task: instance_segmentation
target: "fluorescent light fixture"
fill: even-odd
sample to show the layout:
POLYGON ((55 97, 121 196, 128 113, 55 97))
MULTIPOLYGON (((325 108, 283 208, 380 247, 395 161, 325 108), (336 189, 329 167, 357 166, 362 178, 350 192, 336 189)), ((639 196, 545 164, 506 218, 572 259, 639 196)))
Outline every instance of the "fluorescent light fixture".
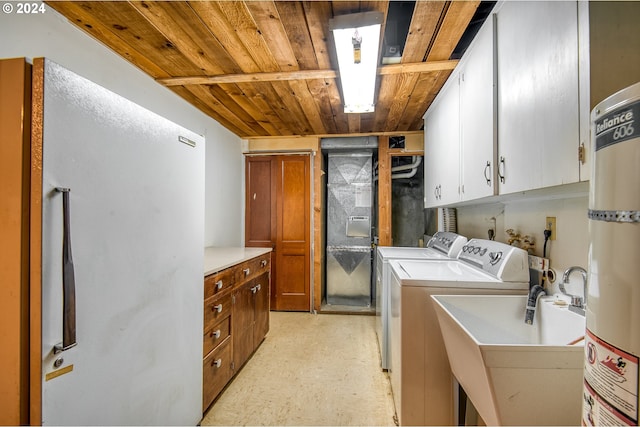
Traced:
POLYGON ((378 52, 380 37, 380 31, 383 14, 379 12, 366 12, 334 17, 329 23, 329 27, 333 32, 338 61, 339 71, 342 87, 345 113, 365 113, 374 111, 374 100, 375 86, 378 62, 378 52))

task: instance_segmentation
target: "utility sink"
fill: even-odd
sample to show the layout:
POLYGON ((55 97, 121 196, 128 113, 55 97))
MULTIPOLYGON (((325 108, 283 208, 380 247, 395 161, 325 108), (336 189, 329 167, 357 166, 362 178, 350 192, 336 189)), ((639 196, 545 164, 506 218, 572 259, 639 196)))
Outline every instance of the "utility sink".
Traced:
POLYGON ((581 425, 585 318, 556 303, 556 297, 540 297, 532 326, 524 323, 527 296, 467 295, 432 295, 453 374, 462 386, 486 425, 581 425))

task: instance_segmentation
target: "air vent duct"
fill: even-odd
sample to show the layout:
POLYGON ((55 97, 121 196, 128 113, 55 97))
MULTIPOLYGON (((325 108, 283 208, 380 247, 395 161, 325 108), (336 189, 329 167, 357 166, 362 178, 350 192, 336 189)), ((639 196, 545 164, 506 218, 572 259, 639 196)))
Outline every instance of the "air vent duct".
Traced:
POLYGON ((325 138, 321 138, 321 148, 323 152, 349 151, 354 152, 370 151, 372 152, 378 149, 378 136, 367 136, 365 137, 347 137, 325 138))

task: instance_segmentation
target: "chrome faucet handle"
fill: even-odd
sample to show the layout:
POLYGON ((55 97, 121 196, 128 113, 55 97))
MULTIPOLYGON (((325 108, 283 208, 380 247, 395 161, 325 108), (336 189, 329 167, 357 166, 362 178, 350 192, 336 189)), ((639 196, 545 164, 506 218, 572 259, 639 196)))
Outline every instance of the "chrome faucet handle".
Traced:
POLYGON ((583 297, 575 295, 571 295, 571 306, 574 306, 579 308, 583 308, 583 297))

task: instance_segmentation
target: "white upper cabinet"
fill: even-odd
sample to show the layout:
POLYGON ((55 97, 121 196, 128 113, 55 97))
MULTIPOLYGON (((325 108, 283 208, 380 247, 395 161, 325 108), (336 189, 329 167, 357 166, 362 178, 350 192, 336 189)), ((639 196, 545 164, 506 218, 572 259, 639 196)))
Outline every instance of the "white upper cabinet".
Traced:
POLYGON ((459 180, 460 162, 459 154, 460 124, 460 95, 457 72, 454 72, 443 87, 425 116, 425 126, 424 130, 425 144, 424 165, 425 177, 425 207, 436 207, 458 202, 460 198, 460 184, 459 180))
POLYGON ((493 20, 490 16, 476 36, 460 63, 432 104, 425 116, 425 207, 437 207, 494 195, 496 186, 494 176, 495 154, 494 63, 493 20))
MULTIPOLYGON (((578 1, 507 1, 499 3, 485 22, 449 80, 425 115, 425 207, 436 207, 482 199, 487 197, 580 182, 579 147, 588 142, 588 107, 584 104, 588 93, 584 76, 579 80, 588 61, 589 51, 584 45, 585 34, 579 39, 578 1)), ((580 14, 582 27, 588 19, 585 12, 580 14)))
POLYGON ((494 46, 493 15, 490 15, 479 31, 460 64, 460 127, 461 131, 460 140, 461 148, 460 152, 461 164, 461 200, 466 201, 494 195, 496 186, 493 173, 495 165, 494 98, 494 46))
POLYGON ((579 122, 578 2, 557 1, 543 2, 534 1, 524 2, 504 2, 497 13, 498 170, 500 195, 521 191, 577 182, 580 178, 578 153, 580 143, 579 122))

